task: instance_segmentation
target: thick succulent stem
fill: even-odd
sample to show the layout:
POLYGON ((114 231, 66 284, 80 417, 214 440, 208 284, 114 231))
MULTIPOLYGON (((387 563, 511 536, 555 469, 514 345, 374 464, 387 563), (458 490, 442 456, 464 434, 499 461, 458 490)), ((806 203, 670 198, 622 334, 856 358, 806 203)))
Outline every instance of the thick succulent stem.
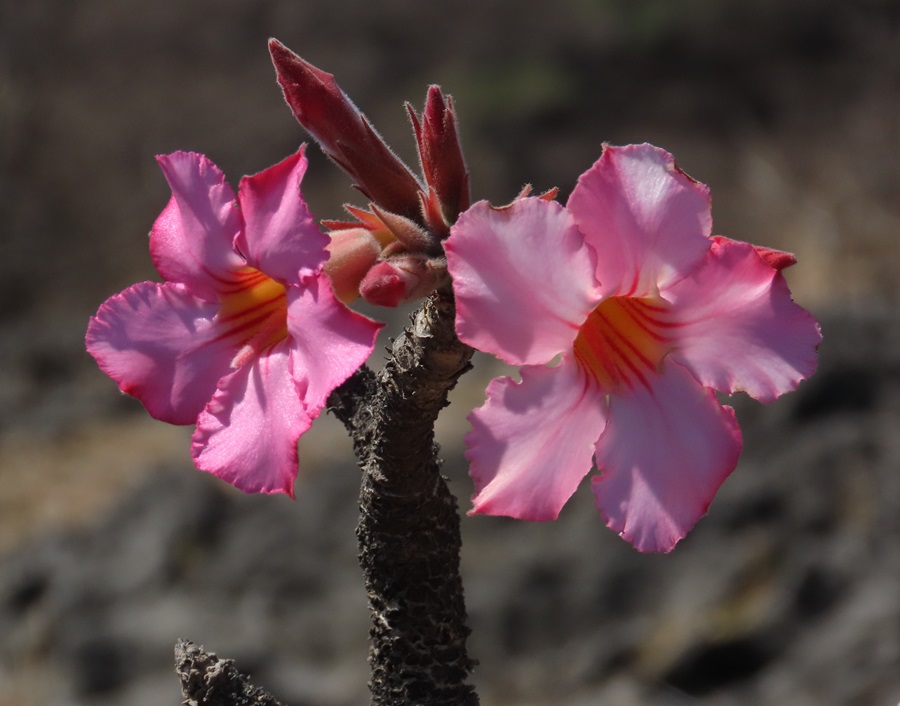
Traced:
POLYGON ((390 359, 378 375, 364 367, 332 394, 329 406, 350 431, 362 473, 358 542, 372 619, 370 655, 372 706, 475 706, 479 700, 467 680, 474 663, 466 652, 466 613, 459 569, 460 531, 457 503, 440 471, 439 449, 434 440, 434 422, 460 376, 469 368, 472 349, 458 341, 453 326, 455 311, 451 292, 441 291, 432 296, 413 316, 412 325, 394 342, 390 359))

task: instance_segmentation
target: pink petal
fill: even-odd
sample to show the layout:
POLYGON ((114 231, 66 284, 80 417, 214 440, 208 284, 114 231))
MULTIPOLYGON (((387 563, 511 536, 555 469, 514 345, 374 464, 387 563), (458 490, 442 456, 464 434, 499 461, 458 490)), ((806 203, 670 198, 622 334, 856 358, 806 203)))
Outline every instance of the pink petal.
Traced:
POLYGON ((219 169, 206 157, 197 153, 176 152, 157 159, 172 190, 172 198, 155 222, 151 232, 150 245, 151 256, 159 272, 166 281, 184 283, 197 296, 210 301, 218 301, 218 291, 232 282, 232 273, 245 265, 244 261, 233 251, 233 241, 241 226, 240 216, 234 204, 234 193, 219 169))
POLYGON ((310 213, 302 196, 300 186, 307 167, 307 161, 304 155, 305 150, 302 146, 297 153, 277 164, 253 176, 242 178, 239 187, 239 200, 245 223, 244 230, 238 235, 235 244, 251 266, 287 284, 299 283, 299 276, 317 271, 327 259, 326 247, 330 240, 319 228, 310 213))
MULTIPOLYGON (((791 253, 758 246, 753 246, 758 255, 771 267, 779 271, 797 264, 797 257, 791 253)), ((715 236, 714 240, 718 241, 727 240, 721 236, 715 236)))
POLYGON ((297 440, 310 427, 311 421, 302 404, 291 371, 289 342, 283 341, 223 379, 214 396, 197 420, 197 428, 192 438, 192 455, 198 468, 211 473, 247 493, 286 493, 293 498, 293 485, 298 469, 297 440))
POLYGON ((691 179, 679 170, 670 154, 650 144, 620 147, 606 146, 599 160, 580 177, 567 206, 587 240, 598 252, 596 276, 601 284, 604 296, 621 295, 647 296, 684 276, 701 260, 710 246, 711 220, 708 188, 691 179))
POLYGON ((230 362, 237 350, 233 344, 219 338, 219 331, 213 322, 218 306, 194 297, 184 285, 143 282, 135 285, 106 301, 90 322, 86 337, 87 348, 97 361, 102 370, 115 380, 122 391, 139 398, 153 417, 174 424, 189 424, 194 422, 216 389, 218 380, 230 371, 230 362))
POLYGON ((718 238, 704 262, 691 276, 678 283, 664 293, 681 323, 675 331, 678 343, 671 355, 689 369, 702 384, 726 393, 743 390, 756 399, 767 402, 792 389, 815 371, 817 362, 816 349, 822 337, 813 316, 793 302, 783 275, 765 262, 752 245, 718 238))
POLYGON ((718 488, 736 466, 741 448, 741 435, 732 408, 719 405, 713 392, 704 388, 681 366, 667 361, 650 390, 640 387, 628 396, 615 395, 611 398, 608 424, 596 447, 596 461, 601 474, 591 480, 598 507, 607 520, 607 525, 639 550, 647 552, 669 552, 706 512, 718 488))
POLYGON ((537 198, 523 198, 502 209, 494 209, 486 202, 477 203, 459 217, 445 245, 449 270, 452 276, 457 306, 456 328, 461 340, 480 350, 493 353, 510 364, 542 364, 571 347, 580 326, 599 301, 593 274, 593 253, 586 247, 570 216, 558 203, 537 198))
POLYGON ((384 326, 350 310, 336 299, 327 276, 320 275, 307 278, 308 287, 288 289, 288 330, 291 338, 293 371, 300 395, 311 418, 317 417, 331 391, 343 382, 365 362, 373 350, 377 333, 384 326))
POLYGON ((468 416, 473 428, 466 437, 467 457, 475 487, 472 514, 501 515, 536 521, 554 520, 592 466, 593 447, 606 422, 606 408, 602 392, 571 356, 565 356, 558 367, 528 366, 521 369, 522 381, 518 383, 507 377, 496 379, 488 386, 488 402, 468 416))

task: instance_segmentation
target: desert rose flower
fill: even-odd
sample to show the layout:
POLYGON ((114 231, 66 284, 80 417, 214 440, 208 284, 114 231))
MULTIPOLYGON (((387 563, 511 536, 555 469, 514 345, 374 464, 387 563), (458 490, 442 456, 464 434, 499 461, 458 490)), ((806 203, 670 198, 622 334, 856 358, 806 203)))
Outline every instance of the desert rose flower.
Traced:
POLYGON ((794 303, 780 269, 794 263, 793 256, 712 235, 709 190, 680 172, 670 154, 649 144, 606 148, 597 163, 582 175, 565 208, 547 199, 523 198, 500 210, 481 201, 460 216, 445 246, 457 301, 457 330, 462 341, 520 367, 521 382, 502 376, 489 384, 486 404, 469 416, 472 428, 465 440, 475 487, 473 512, 536 520, 553 520, 595 462, 600 474, 591 480, 596 503, 608 526, 641 551, 670 551, 706 512, 718 488, 736 466, 743 442, 732 408, 719 404, 714 391, 730 394, 740 390, 763 402, 774 400, 814 372, 820 333, 813 316, 794 303))
POLYGON ((86 337, 87 349, 124 392, 139 398, 153 417, 174 424, 196 424, 191 446, 195 465, 248 492, 283 492, 292 496, 297 467, 297 440, 322 410, 329 393, 367 360, 380 325, 348 310, 336 299, 323 268, 328 240, 312 219, 299 189, 308 164, 302 150, 260 174, 242 179, 237 198, 220 170, 202 154, 179 152, 157 158, 172 191, 171 200, 156 221, 150 235, 150 255, 165 283, 140 282, 106 301, 91 320, 86 337))

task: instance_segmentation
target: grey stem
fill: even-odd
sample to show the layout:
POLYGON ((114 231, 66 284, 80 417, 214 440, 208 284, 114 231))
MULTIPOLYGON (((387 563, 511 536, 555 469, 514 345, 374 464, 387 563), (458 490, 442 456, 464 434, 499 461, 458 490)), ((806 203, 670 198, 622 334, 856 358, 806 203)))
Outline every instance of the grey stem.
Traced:
POLYGON ((458 506, 440 471, 439 449, 434 439, 434 422, 460 376, 469 369, 473 350, 459 341, 454 330, 455 307, 450 291, 438 291, 412 316, 412 324, 394 341, 390 357, 380 374, 364 367, 330 396, 329 407, 350 431, 362 473, 360 520, 357 530, 360 563, 364 573, 372 620, 370 654, 372 706, 476 706, 479 698, 467 680, 475 663, 467 655, 466 640, 469 632, 458 562, 461 543, 458 506))

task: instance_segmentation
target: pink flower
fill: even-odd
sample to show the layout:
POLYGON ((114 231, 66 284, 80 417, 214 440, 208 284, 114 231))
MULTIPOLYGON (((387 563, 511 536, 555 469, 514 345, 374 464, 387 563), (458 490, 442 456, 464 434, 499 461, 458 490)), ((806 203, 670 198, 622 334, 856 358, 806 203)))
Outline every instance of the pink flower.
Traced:
POLYGON ((565 208, 551 201, 526 197, 498 210, 481 201, 459 217, 445 246, 457 300, 457 332, 463 341, 521 368, 521 382, 502 376, 489 384, 486 404, 471 414, 472 429, 466 439, 475 489, 473 512, 536 520, 554 520, 594 462, 601 473, 591 481, 597 504, 608 525, 641 551, 670 551, 706 512, 719 486, 736 466, 742 441, 733 410, 718 403, 714 390, 728 394, 741 390, 763 402, 774 400, 814 372, 820 334, 815 319, 793 302, 780 269, 794 262, 794 256, 712 236, 709 190, 680 171, 669 154, 648 144, 606 148, 597 163, 581 177, 565 208))
POLYGON ((165 283, 140 282, 106 301, 91 320, 86 337, 87 349, 124 392, 139 398, 153 417, 174 424, 196 424, 191 453, 196 465, 247 492, 284 492, 292 496, 297 467, 297 441, 323 409, 329 393, 367 360, 380 325, 350 311, 335 299, 329 280, 322 272, 328 239, 315 225, 299 190, 307 165, 303 149, 288 159, 240 183, 237 200, 220 170, 203 155, 181 152, 157 158, 172 191, 172 198, 155 223, 150 236, 151 257, 165 283))

